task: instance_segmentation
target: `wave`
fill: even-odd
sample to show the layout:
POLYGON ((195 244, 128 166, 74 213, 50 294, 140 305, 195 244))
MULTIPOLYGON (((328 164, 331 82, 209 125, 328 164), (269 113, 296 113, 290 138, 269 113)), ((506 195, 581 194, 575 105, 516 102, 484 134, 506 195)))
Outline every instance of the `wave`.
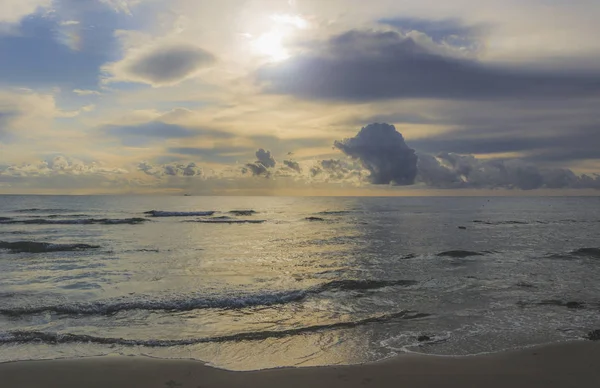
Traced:
POLYGON ((37 216, 29 216, 29 218, 46 218, 50 219, 61 218, 92 218, 92 216, 85 214, 49 214, 51 215, 37 216))
POLYGON ((342 215, 351 213, 351 211, 323 211, 316 214, 323 215, 342 215))
POLYGON ((312 293, 320 293, 326 291, 345 291, 360 290, 360 291, 377 289, 394 286, 409 286, 417 284, 417 281, 409 280, 338 280, 329 282, 317 287, 310 291, 312 293))
POLYGON ((5 222, 7 222, 12 220, 12 218, 8 217, 0 217, 0 223, 5 222))
POLYGON ((587 257, 600 258, 600 248, 580 248, 569 253, 576 256, 583 256, 587 257))
POLYGON ((530 301, 521 301, 517 302, 518 307, 537 306, 550 306, 565 307, 569 309, 586 309, 586 302, 570 301, 567 302, 559 300, 543 300, 541 301, 532 302, 530 301))
POLYGON ((321 222, 326 221, 326 220, 320 217, 306 217, 305 219, 306 221, 321 222))
POLYGON ((256 211, 252 210, 233 210, 228 213, 235 215, 236 216, 251 216, 257 213, 256 211))
POLYGON ((84 244, 57 244, 41 242, 27 241, 8 242, 0 241, 0 249, 8 250, 12 253, 43 253, 48 252, 71 251, 75 251, 100 248, 99 246, 84 244))
POLYGON ((27 208, 25 209, 18 209, 13 211, 16 213, 53 213, 72 212, 77 212, 77 210, 61 208, 27 208))
POLYGON ((153 300, 112 300, 84 303, 65 304, 49 306, 23 307, 18 307, 7 309, 0 309, 0 314, 8 316, 21 316, 34 315, 47 312, 58 314, 89 315, 111 315, 123 311, 136 310, 189 311, 201 309, 236 309, 260 306, 270 306, 302 301, 307 297, 329 291, 335 291, 370 290, 393 286, 410 286, 418 282, 407 280, 388 280, 384 281, 372 280, 339 280, 325 283, 308 289, 236 296, 216 297, 212 298, 203 296, 153 300))
POLYGON ((197 297, 190 297, 170 299, 150 300, 136 300, 128 301, 114 300, 84 303, 79 303, 49 306, 29 307, 20 307, 8 309, 0 309, 0 314, 12 316, 33 315, 45 312, 60 314, 91 315, 111 315, 122 311, 137 310, 189 311, 199 309, 217 308, 224 309, 234 309, 258 306, 267 306, 303 300, 307 295, 306 291, 292 291, 284 292, 215 298, 197 297))
POLYGON ((84 225, 95 224, 110 225, 127 224, 131 225, 140 224, 151 220, 144 218, 108 219, 96 219, 92 218, 88 219, 50 219, 40 218, 38 219, 18 219, 0 220, 0 224, 14 224, 37 225, 84 225))
POLYGON ((463 258, 475 256, 482 256, 486 253, 491 253, 487 251, 483 252, 480 252, 464 250, 450 250, 452 251, 448 251, 442 252, 437 254, 438 257, 442 257, 463 258))
POLYGON ((375 323, 385 323, 396 320, 411 320, 429 317, 430 314, 406 311, 399 312, 372 317, 359 320, 309 326, 280 330, 238 333, 234 334, 219 336, 199 338, 168 340, 141 340, 104 337, 65 333, 56 333, 33 331, 17 331, 0 333, 0 344, 25 343, 65 344, 70 343, 92 343, 106 345, 139 346, 152 347, 166 347, 183 346, 207 343, 218 343, 263 340, 273 338, 279 338, 338 329, 347 329, 375 323))
MULTIPOLYGON (((474 220, 473 223, 476 223, 488 225, 526 225, 530 224, 530 222, 520 221, 492 221, 474 220)), ((537 223, 543 223, 545 222, 539 221, 534 222, 537 223)))
POLYGON ((213 211, 208 211, 186 212, 179 212, 165 211, 161 211, 151 210, 153 211, 148 211, 144 213, 153 217, 181 217, 204 216, 211 216, 217 212, 213 211))
POLYGON ((190 221, 186 221, 189 222, 201 223, 210 224, 261 224, 266 222, 266 220, 242 220, 228 219, 215 218, 211 219, 198 220, 190 221))

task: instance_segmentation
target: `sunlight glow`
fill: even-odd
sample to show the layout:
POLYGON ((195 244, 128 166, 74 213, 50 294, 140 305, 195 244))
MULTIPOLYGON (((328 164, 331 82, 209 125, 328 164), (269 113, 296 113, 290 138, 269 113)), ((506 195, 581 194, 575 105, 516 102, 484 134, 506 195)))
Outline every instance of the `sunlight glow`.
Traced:
POLYGON ((263 34, 254 41, 253 44, 254 48, 261 54, 266 56, 272 61, 281 61, 286 59, 290 56, 288 52, 283 45, 284 34, 280 32, 276 31, 270 31, 270 32, 263 34))
POLYGON ((310 26, 307 21, 298 15, 280 14, 275 14, 271 16, 272 20, 278 23, 291 25, 299 29, 306 29, 310 26))
POLYGON ((269 19, 276 24, 267 32, 260 34, 257 38, 253 40, 251 44, 253 48, 258 54, 266 57, 273 62, 283 61, 291 56, 288 48, 284 47, 286 39, 290 38, 300 30, 304 30, 310 27, 309 22, 305 19, 298 15, 282 14, 272 14, 269 19))

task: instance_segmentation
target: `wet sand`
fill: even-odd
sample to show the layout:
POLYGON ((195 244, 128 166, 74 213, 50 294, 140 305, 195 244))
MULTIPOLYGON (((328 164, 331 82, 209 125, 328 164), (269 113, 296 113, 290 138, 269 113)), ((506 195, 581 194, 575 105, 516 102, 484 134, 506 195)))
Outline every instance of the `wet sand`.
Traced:
POLYGON ((306 387, 310 388, 395 387, 409 388, 416 387, 481 387, 485 388, 506 387, 515 388, 600 387, 600 342, 581 341, 539 347, 488 355, 461 357, 444 357, 420 355, 403 355, 384 361, 363 365, 308 368, 287 368, 248 372, 232 372, 209 367, 198 361, 162 360, 137 357, 105 357, 71 360, 29 361, 0 364, 0 387, 13 388, 168 388, 214 388, 237 387, 262 388, 306 387))

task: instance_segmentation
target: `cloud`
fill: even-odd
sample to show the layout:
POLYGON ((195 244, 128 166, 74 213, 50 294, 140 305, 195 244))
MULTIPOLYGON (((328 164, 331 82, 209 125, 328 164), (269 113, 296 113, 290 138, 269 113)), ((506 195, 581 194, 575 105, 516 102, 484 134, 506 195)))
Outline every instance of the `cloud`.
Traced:
POLYGON ((402 136, 393 125, 375 123, 362 128, 355 137, 335 142, 334 146, 349 156, 360 161, 365 169, 370 170, 370 182, 376 184, 412 185, 417 174, 417 157, 414 150, 407 146, 402 136))
POLYGON ((102 93, 98 91, 92 90, 85 90, 79 89, 75 89, 71 91, 79 96, 99 95, 102 95, 102 93))
POLYGON ((112 75, 106 82, 115 82, 119 81, 145 83, 155 86, 173 85, 196 74, 200 70, 212 66, 216 61, 215 56, 199 47, 187 43, 181 44, 167 43, 155 45, 141 49, 132 49, 123 60, 104 66, 104 70, 112 75))
POLYGON ((524 160, 541 163, 569 162, 588 159, 600 159, 600 149, 595 145, 600 143, 600 123, 592 124, 598 119, 583 117, 578 111, 573 112, 571 121, 564 119, 567 115, 563 112, 562 117, 563 123, 552 117, 550 106, 546 118, 537 120, 533 124, 529 123, 523 117, 515 123, 511 122, 512 118, 500 119, 489 118, 487 123, 465 123, 461 129, 447 132, 428 138, 416 139, 410 143, 417 151, 435 154, 441 152, 453 152, 459 154, 492 154, 521 153, 524 160), (588 125, 581 124, 577 121, 587 121, 588 125), (565 132, 565 126, 570 129, 565 132))
POLYGON ((303 172, 302 171, 302 169, 299 163, 295 161, 289 160, 284 160, 283 163, 284 165, 293 170, 299 173, 303 172))
POLYGON ((220 145, 216 145, 211 147, 172 147, 167 149, 167 152, 173 154, 199 157, 204 161, 219 163, 235 163, 251 152, 252 148, 244 146, 220 145))
POLYGON ((176 125, 167 124, 159 121, 153 121, 137 125, 128 125, 124 126, 112 125, 108 125, 101 128, 102 131, 108 135, 119 138, 124 145, 133 146, 145 145, 154 142, 163 141, 167 139, 179 139, 197 137, 200 134, 186 128, 176 125))
POLYGON ((306 99, 353 101, 368 101, 390 99, 458 99, 463 100, 528 98, 547 99, 600 96, 600 74, 563 71, 544 71, 537 69, 504 68, 483 63, 473 59, 465 58, 460 47, 451 47, 422 39, 392 31, 364 31, 354 30, 333 37, 324 42, 314 43, 311 48, 286 61, 265 66, 257 72, 258 79, 263 85, 263 90, 268 93, 291 95, 306 99))
POLYGON ((65 111, 57 107, 54 95, 46 93, 39 93, 28 89, 18 90, 14 90, 0 91, 0 141, 9 137, 13 139, 19 137, 25 137, 29 135, 42 133, 50 128, 55 118, 65 118, 74 117, 78 115, 82 112, 90 111, 91 107, 84 107, 76 111, 65 111))
POLYGON ((34 163, 25 163, 17 165, 11 165, 0 171, 0 176, 17 178, 32 177, 50 177, 60 175, 106 175, 108 176, 126 174, 127 170, 120 168, 107 167, 98 162, 85 162, 78 159, 69 157, 62 155, 57 156, 34 163))
POLYGON ((311 183, 312 182, 341 183, 350 183, 356 185, 360 185, 369 182, 367 178, 366 171, 359 165, 351 161, 335 159, 328 159, 319 161, 309 169, 311 183))
POLYGON ((270 151, 265 151, 265 150, 261 148, 261 149, 257 150, 256 154, 257 160, 258 158, 257 163, 261 163, 264 167, 270 168, 275 167, 276 163, 277 163, 273 156, 272 156, 270 151))
POLYGON ((72 26, 79 25, 80 23, 79 21, 73 20, 67 20, 65 21, 61 21, 59 24, 62 26, 72 26))
POLYGON ((255 154, 257 159, 257 161, 253 163, 249 163, 241 170, 244 172, 251 172, 253 176, 258 176, 263 175, 269 178, 270 174, 270 169, 275 167, 276 163, 277 163, 270 151, 267 151, 261 148, 257 150, 255 154))
MULTIPOLYGON (((69 90, 76 89, 94 89, 98 83, 100 67, 112 58, 118 47, 114 32, 117 15, 111 13, 90 12, 88 17, 82 16, 81 25, 60 26, 60 9, 56 12, 45 14, 38 12, 20 21, 18 34, 0 35, 0 72, 3 76, 3 84, 34 88, 61 86, 69 90)), ((86 7, 96 8, 96 3, 89 1, 77 1, 73 7, 78 7, 80 3, 86 3, 86 7)), ((66 7, 65 2, 61 1, 55 4, 66 7)), ((5 1, 1 0, 0 15, 5 1)))
POLYGON ((0 32, 2 32, 2 25, 14 24, 18 23, 27 16, 35 13, 40 9, 46 8, 51 6, 53 0, 3 0, 0 4, 0 32))
POLYGON ((391 26, 406 34, 416 31, 423 33, 437 43, 453 45, 460 44, 465 44, 469 45, 476 44, 488 28, 481 25, 468 25, 458 19, 451 19, 431 20, 419 18, 399 17, 397 18, 384 18, 379 20, 380 24, 391 26))
POLYGON ((138 170, 152 176, 159 177, 171 176, 174 177, 199 177, 203 176, 203 170, 193 162, 187 164, 175 163, 155 166, 147 162, 142 162, 138 164, 138 170))
POLYGON ((563 168, 539 168, 525 161, 516 159, 500 160, 480 160, 471 155, 462 155, 451 153, 442 153, 436 156, 425 154, 419 154, 418 167, 419 171, 418 180, 432 187, 441 188, 503 188, 529 190, 544 188, 556 189, 561 188, 593 188, 600 189, 600 175, 593 176, 585 175, 579 176, 569 169, 563 168))

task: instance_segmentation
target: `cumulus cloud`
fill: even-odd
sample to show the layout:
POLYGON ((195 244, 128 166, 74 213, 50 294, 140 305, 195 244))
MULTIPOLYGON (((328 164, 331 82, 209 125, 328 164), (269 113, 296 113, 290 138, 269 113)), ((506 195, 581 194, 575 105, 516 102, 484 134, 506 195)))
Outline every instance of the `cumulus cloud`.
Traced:
POLYGON ((366 173, 362 166, 351 161, 336 159, 319 160, 316 165, 313 165, 310 169, 310 181, 315 182, 340 183, 349 183, 357 185, 368 182, 366 173))
POLYGON ((256 154, 257 160, 258 158, 257 163, 259 163, 268 168, 272 168, 276 166, 276 162, 270 151, 265 151, 265 150, 261 148, 261 149, 257 150, 256 154))
POLYGON ((128 171, 121 168, 108 167, 98 162, 85 162, 78 159, 69 157, 62 155, 58 155, 54 157, 34 163, 25 163, 17 165, 10 165, 0 171, 0 176, 9 177, 38 177, 64 175, 117 175, 126 174, 128 171))
POLYGON ((335 142, 335 146, 347 155, 360 161, 364 167, 371 173, 370 178, 371 183, 378 184, 410 185, 414 183, 417 172, 417 157, 414 150, 407 146, 402 135, 396 129, 393 125, 375 123, 362 128, 355 137, 335 142))
POLYGON ((283 163, 285 166, 292 170, 296 171, 297 173, 301 173, 302 171, 302 169, 299 163, 295 161, 289 160, 284 160, 283 163))
POLYGON ((256 162, 246 164, 242 171, 244 173, 250 173, 255 176, 261 176, 270 177, 271 173, 270 169, 274 168, 277 162, 271 154, 271 152, 262 148, 257 150, 255 154, 257 159, 256 162))
POLYGON ((138 164, 138 170, 155 177, 163 177, 168 176, 177 177, 175 176, 184 177, 199 177, 203 176, 203 170, 193 162, 187 164, 177 163, 166 164, 155 166, 147 162, 142 162, 138 164))
POLYGON ((432 39, 419 41, 418 36, 406 35, 392 31, 364 31, 354 30, 333 37, 324 42, 313 43, 309 49, 286 61, 268 65, 259 70, 258 79, 263 83, 265 91, 269 93, 294 95, 301 98, 352 101, 367 101, 387 99, 459 99, 463 100, 486 99, 535 98, 542 99, 600 96, 600 77, 596 74, 583 74, 579 71, 570 72, 566 69, 560 72, 537 69, 502 68, 452 54, 462 50, 449 50, 447 44, 438 44, 432 39))
POLYGON ((561 188, 600 188, 600 176, 576 175, 572 170, 564 168, 539 168, 534 165, 518 159, 498 160, 480 160, 471 155, 462 155, 451 153, 442 153, 435 156, 424 154, 419 154, 418 168, 419 172, 418 179, 429 186, 439 188, 503 188, 528 190, 544 188, 556 189, 561 188))
POLYGON ((166 43, 156 45, 146 48, 130 50, 122 61, 106 65, 103 70, 113 75, 107 81, 120 81, 144 83, 159 86, 175 84, 196 74, 199 70, 212 66, 216 61, 214 55, 197 46, 186 43, 166 43))

